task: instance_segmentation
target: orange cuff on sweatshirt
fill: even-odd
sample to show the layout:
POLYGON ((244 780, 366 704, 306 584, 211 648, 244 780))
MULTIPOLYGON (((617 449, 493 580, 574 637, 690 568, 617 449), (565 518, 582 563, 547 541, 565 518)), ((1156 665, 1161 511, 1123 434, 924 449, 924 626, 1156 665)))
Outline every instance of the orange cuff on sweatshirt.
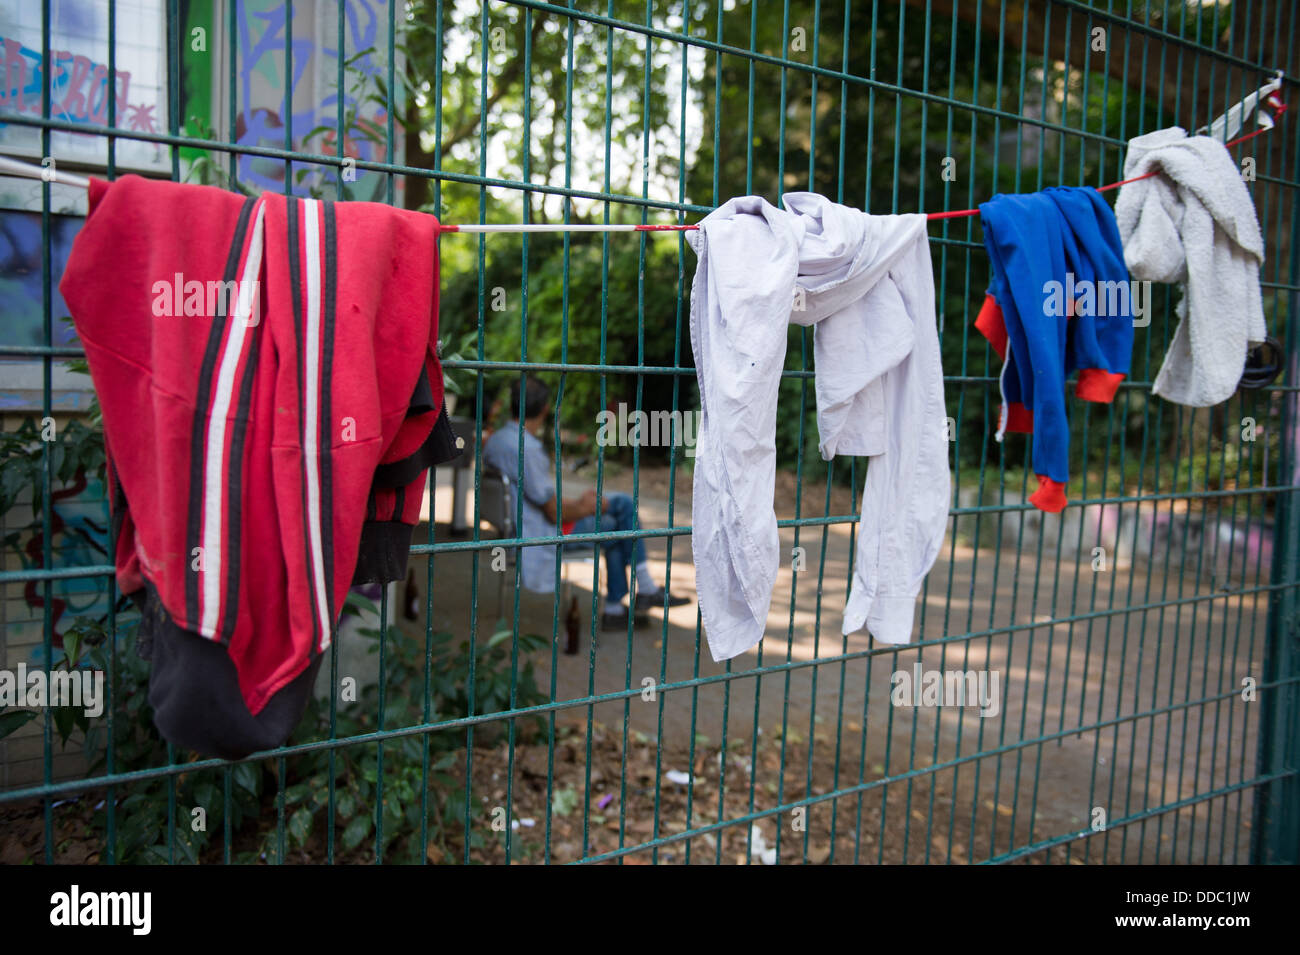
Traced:
POLYGON ((1039 482, 1039 488, 1028 500, 1041 510, 1051 513, 1058 513, 1064 509, 1067 503, 1064 484, 1053 480, 1043 475, 1036 475, 1039 482))
POLYGON ((1118 373, 1111 373, 1102 369, 1092 368, 1079 370, 1075 393, 1076 397, 1093 402, 1110 403, 1125 375, 1118 373))
POLYGON ((1006 431, 1016 433, 1033 433, 1034 414, 1021 402, 1012 402, 1006 405, 1007 417, 1006 431))
POLYGON ((1007 351, 1007 335, 1004 316, 994 296, 986 295, 984 302, 974 324, 976 328, 989 342, 994 351, 1005 360, 1007 351))

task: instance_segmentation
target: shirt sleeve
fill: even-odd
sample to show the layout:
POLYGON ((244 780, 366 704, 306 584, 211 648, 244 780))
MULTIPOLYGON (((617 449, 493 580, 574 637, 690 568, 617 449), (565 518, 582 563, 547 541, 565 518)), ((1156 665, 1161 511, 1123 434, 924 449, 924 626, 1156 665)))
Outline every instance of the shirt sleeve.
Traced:
POLYGON ((951 490, 948 462, 949 448, 941 366, 934 307, 934 293, 928 242, 922 233, 912 261, 894 273, 903 306, 915 324, 915 343, 911 354, 883 376, 887 439, 885 452, 870 458, 862 501, 860 530, 850 595, 845 609, 842 633, 848 635, 866 626, 875 641, 890 644, 908 643, 911 639, 917 595, 941 548, 945 534, 951 490))

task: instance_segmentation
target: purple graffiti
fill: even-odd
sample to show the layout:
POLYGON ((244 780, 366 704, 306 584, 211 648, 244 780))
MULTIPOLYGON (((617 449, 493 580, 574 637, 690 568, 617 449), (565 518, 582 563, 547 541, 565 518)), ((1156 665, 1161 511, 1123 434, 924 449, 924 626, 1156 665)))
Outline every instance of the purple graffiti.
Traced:
MULTIPOLYGON (((263 10, 252 10, 249 3, 239 2, 236 11, 240 49, 239 80, 241 110, 236 119, 235 140, 240 145, 284 148, 287 121, 291 148, 302 149, 309 133, 317 133, 306 145, 306 151, 333 153, 337 148, 338 92, 326 95, 303 110, 293 110, 294 97, 314 55, 338 61, 339 50, 324 43, 315 45, 313 27, 298 29, 300 21, 310 24, 305 18, 294 18, 294 37, 289 44, 292 66, 289 90, 281 89, 278 103, 257 100, 255 86, 264 89, 269 78, 283 83, 287 27, 293 8, 284 2, 263 10)), ((387 5, 381 0, 348 0, 343 9, 350 48, 364 51, 374 47, 387 5)), ((285 164, 278 160, 245 155, 238 160, 241 180, 259 189, 282 191, 285 187, 285 164)), ((361 159, 375 159, 377 146, 365 138, 344 135, 343 155, 361 159)), ((380 76, 383 68, 368 53, 349 64, 348 69, 369 76, 380 76)), ((304 194, 322 174, 314 170, 308 181, 292 183, 290 191, 304 194)), ((358 126, 374 126, 387 118, 381 109, 375 117, 354 120, 358 126)), ((343 89, 345 111, 356 110, 360 101, 343 89)), ((336 70, 326 69, 322 75, 336 76, 336 70)))
MULTIPOLYGON (((107 66, 70 51, 52 51, 52 62, 50 92, 52 118, 64 121, 105 125, 108 119, 109 86, 107 66)), ((20 113, 25 112, 39 114, 41 110, 41 91, 44 80, 41 53, 24 46, 17 40, 3 36, 0 66, 0 109, 20 113)), ((117 70, 113 82, 117 116, 122 116, 126 110, 131 73, 117 70)))

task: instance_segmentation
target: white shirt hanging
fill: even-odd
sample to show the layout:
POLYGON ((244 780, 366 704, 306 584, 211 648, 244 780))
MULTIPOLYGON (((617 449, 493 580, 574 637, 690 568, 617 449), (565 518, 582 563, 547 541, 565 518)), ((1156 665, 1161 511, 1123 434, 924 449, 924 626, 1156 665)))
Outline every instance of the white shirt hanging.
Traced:
POLYGON ((924 215, 871 216, 810 193, 785 194, 783 211, 754 196, 733 199, 705 218, 688 238, 699 259, 692 290, 691 337, 703 408, 695 459, 692 543, 700 608, 713 659, 723 661, 751 649, 763 636, 779 563, 779 544, 774 507, 777 397, 789 323, 813 326, 818 428, 823 459, 839 454, 869 456, 851 591, 844 613, 844 634, 867 627, 878 641, 903 644, 911 639, 916 595, 943 542, 949 504, 948 440, 930 255, 924 215))

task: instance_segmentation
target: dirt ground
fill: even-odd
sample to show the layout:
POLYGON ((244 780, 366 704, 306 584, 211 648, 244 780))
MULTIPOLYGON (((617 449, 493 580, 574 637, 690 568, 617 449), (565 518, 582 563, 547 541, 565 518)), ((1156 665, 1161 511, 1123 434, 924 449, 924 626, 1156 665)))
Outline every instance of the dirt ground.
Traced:
MULTIPOLYGON (((1227 568, 1209 540, 1167 561, 1095 570, 1088 540, 1040 545, 1027 533, 1020 546, 978 551, 950 540, 927 580, 914 638, 932 644, 707 684, 563 710, 557 720, 585 738, 589 718, 594 726, 592 804, 613 791, 620 801, 623 721, 632 743, 627 795, 622 846, 682 831, 687 824, 686 787, 663 781, 667 770, 687 771, 694 734, 696 782, 689 824, 693 829, 836 791, 849 794, 813 804, 806 819, 810 861, 831 856, 831 816, 836 828, 834 859, 965 862, 1000 857, 1098 826, 1087 841, 1027 854, 1032 861, 1193 861, 1245 858, 1253 793, 1237 791, 1174 811, 1155 811, 1247 779, 1253 774, 1257 711, 1240 694, 1243 679, 1261 679, 1266 600, 1234 592, 1267 584, 1256 561, 1227 568), (1000 675, 1001 707, 983 718, 976 707, 891 706, 891 674, 924 670, 990 670, 1000 675), (722 780, 717 760, 726 739, 728 775, 722 780), (653 828, 655 791, 660 799, 659 828, 653 828), (638 745, 658 756, 633 759, 638 745), (727 794, 719 816, 719 782, 727 794)), ((580 654, 554 653, 558 701, 623 690, 853 654, 873 649, 865 632, 842 638, 840 613, 847 591, 850 524, 801 528, 808 569, 795 575, 784 558, 761 649, 719 666, 710 657, 694 605, 652 613, 650 625, 626 634, 590 634, 592 564, 579 562, 566 571, 583 616, 580 654)), ((435 626, 468 631, 470 556, 439 555, 433 603, 435 626)), ((647 539, 655 577, 686 595, 695 591, 689 536, 647 539)), ((519 767, 536 758, 525 746, 516 755, 513 816, 538 819, 515 837, 532 846, 545 824, 545 789, 519 767)), ((668 527, 668 471, 642 468, 637 486, 643 527, 668 527)), ((704 835, 692 839, 691 860, 739 860, 749 835, 744 823, 704 835)), ((804 487, 801 516, 843 515, 855 509, 849 488, 804 487)), ((804 841, 788 812, 756 820, 770 848, 780 821, 782 861, 804 859, 804 841)), ((551 636, 555 600, 521 591, 519 630, 551 636)), ((490 629, 498 607, 488 555, 480 554, 479 626, 490 629)), ((591 830, 588 854, 610 852, 621 844, 608 806, 591 830)), ((556 764, 578 770, 578 795, 585 794, 585 746, 557 745, 556 764)), ((690 524, 690 478, 677 475, 673 524, 690 524)), ((553 816, 552 859, 573 855, 567 817, 553 816)), ((794 517, 794 476, 778 474, 778 518, 794 517)), ((606 470, 604 488, 632 492, 631 471, 606 470)), ((474 784, 505 799, 503 770, 474 784)), ((535 655, 539 685, 548 686, 552 655, 535 655)), ((684 841, 660 848, 660 860, 685 861, 684 841)), ((781 529, 783 558, 795 544, 794 529, 781 529)), ((501 614, 513 614, 512 567, 501 614)), ((556 646, 565 643, 562 605, 556 646)), ((587 485, 573 477, 573 495, 587 485)))
MULTIPOLYGON (((564 608, 554 634, 555 597, 520 592, 519 631, 554 637, 554 649, 533 654, 539 687, 547 688, 555 671, 558 729, 553 755, 545 737, 522 735, 516 745, 475 746, 471 789, 485 804, 513 821, 508 858, 513 862, 566 862, 603 856, 622 863, 973 862, 991 859, 1044 863, 1245 861, 1253 791, 1248 787, 1201 799, 1253 776, 1257 711, 1239 692, 1244 678, 1261 679, 1266 601, 1239 592, 1268 582, 1254 563, 1228 569, 1205 547, 1152 567, 1141 563, 1095 571, 1089 541, 1042 545, 1027 534, 1019 546, 977 551, 949 539, 923 593, 912 646, 874 649, 866 633, 840 636, 840 613, 847 590, 850 524, 802 528, 798 542, 807 549, 807 569, 795 575, 785 558, 772 601, 768 633, 759 649, 720 666, 711 660, 694 603, 651 618, 632 634, 591 634, 592 564, 578 561, 566 571, 582 617, 580 653, 565 655, 564 608), (981 717, 979 707, 893 705, 891 675, 921 669, 997 673, 997 709, 981 717), (626 698, 587 703, 592 696, 637 690, 626 698), (676 690, 662 685, 704 680, 676 690), (751 675, 755 666, 783 668, 751 675)), ((478 639, 486 640, 498 615, 514 615, 513 566, 498 611, 497 580, 487 551, 439 553, 430 610, 435 628, 470 633, 472 561, 479 560, 478 639)), ((0 864, 40 857, 43 838, 40 808, 0 806, 0 864)), ((646 541, 653 572, 677 593, 694 594, 689 537, 685 535, 646 541)), ((87 794, 58 815, 60 861, 96 861, 99 849, 79 837, 96 796, 87 794)), ((642 468, 638 487, 643 527, 669 527, 667 470, 642 468)), ((846 515, 855 508, 848 488, 807 485, 800 516, 846 515)), ((485 821, 472 862, 506 862, 506 834, 485 821)), ((678 474, 673 525, 690 524, 690 476, 678 474)), ((451 487, 438 487, 436 539, 450 540, 451 487)), ((434 863, 462 860, 463 840, 429 852, 434 863)), ((609 470, 605 490, 632 491, 631 473, 609 470)), ((777 500, 794 502, 793 477, 780 474, 777 500)), ((324 858, 318 838, 289 862, 324 858)), ((566 495, 581 493, 587 474, 566 480, 566 495)), ((781 530, 783 556, 796 544, 793 529, 781 530)))

